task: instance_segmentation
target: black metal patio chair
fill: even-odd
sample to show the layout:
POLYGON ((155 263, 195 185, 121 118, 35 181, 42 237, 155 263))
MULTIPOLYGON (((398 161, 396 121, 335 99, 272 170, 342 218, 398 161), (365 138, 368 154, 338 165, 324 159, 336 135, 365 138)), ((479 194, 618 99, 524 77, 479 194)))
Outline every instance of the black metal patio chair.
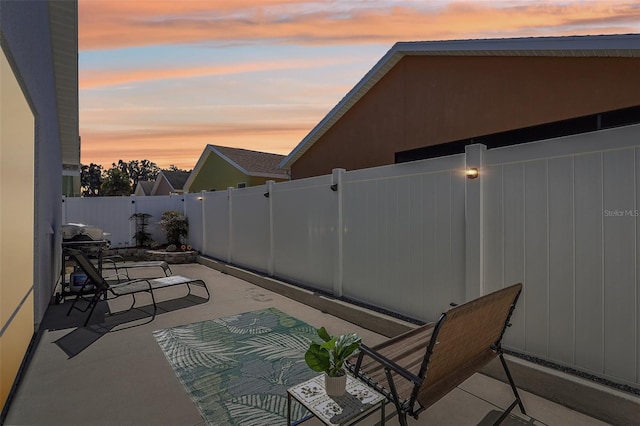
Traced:
POLYGON ((524 415, 525 409, 503 355, 501 342, 522 289, 522 284, 516 284, 457 306, 442 314, 437 322, 423 325, 371 348, 362 344, 360 353, 349 360, 348 367, 352 373, 386 396, 395 406, 400 425, 407 426, 407 414, 417 419, 420 413, 435 403, 496 357, 500 359, 515 399, 495 423, 498 424, 504 420, 517 404, 524 415))
POLYGON ((150 322, 154 320, 157 310, 157 306, 154 294, 154 290, 181 285, 186 285, 189 291, 188 294, 191 294, 191 285, 194 284, 203 287, 206 293, 206 300, 209 300, 210 294, 205 282, 203 280, 190 278, 178 275, 174 275, 158 278, 144 278, 121 282, 111 282, 101 275, 95 266, 83 251, 77 250, 69 250, 69 255, 84 272, 87 276, 87 284, 91 284, 95 287, 93 293, 88 301, 88 305, 82 309, 75 304, 86 296, 86 291, 79 292, 73 301, 67 313, 68 316, 74 309, 84 312, 90 311, 83 325, 87 325, 96 306, 101 299, 107 300, 119 297, 125 295, 131 295, 133 300, 131 305, 128 310, 130 310, 134 307, 136 302, 135 295, 138 293, 148 293, 151 297, 153 304, 153 313, 150 322))

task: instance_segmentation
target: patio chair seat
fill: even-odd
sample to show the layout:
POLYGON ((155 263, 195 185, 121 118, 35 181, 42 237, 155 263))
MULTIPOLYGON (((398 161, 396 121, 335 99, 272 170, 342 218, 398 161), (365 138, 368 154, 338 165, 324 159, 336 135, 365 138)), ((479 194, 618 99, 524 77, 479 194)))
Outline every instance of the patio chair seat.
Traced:
POLYGON ((151 279, 137 279, 132 281, 112 284, 110 284, 110 291, 114 294, 118 296, 152 290, 183 284, 188 284, 200 281, 178 275, 171 275, 173 276, 151 279))

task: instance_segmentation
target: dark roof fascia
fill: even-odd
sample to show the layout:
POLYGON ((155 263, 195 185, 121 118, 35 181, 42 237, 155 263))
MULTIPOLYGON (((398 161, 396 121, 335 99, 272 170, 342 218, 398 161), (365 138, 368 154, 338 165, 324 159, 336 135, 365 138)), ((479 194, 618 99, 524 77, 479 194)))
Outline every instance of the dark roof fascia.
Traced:
POLYGON ((580 57, 640 57, 640 34, 618 34, 614 35, 512 38, 504 39, 484 39, 439 41, 397 42, 374 66, 305 137, 279 165, 280 169, 290 170, 291 165, 299 158, 323 135, 357 102, 405 56, 497 56, 580 57))

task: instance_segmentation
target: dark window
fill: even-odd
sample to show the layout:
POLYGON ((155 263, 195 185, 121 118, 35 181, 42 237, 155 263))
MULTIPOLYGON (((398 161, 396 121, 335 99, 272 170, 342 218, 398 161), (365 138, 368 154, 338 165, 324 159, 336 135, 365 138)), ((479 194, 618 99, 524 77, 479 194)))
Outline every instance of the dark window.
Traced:
POLYGON ((395 153, 395 163, 399 163, 463 153, 466 145, 475 144, 485 144, 488 149, 559 137, 640 123, 640 106, 627 108, 600 113, 508 131, 438 144, 395 153))

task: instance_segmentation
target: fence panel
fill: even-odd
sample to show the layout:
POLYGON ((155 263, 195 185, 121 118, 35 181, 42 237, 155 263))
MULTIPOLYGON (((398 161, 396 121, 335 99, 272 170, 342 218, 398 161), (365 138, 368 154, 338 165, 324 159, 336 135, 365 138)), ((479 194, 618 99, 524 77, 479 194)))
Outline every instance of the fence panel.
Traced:
POLYGON ((271 194, 273 206, 273 224, 274 234, 273 238, 274 274, 279 277, 327 291, 333 291, 333 285, 337 244, 337 192, 331 191, 332 175, 275 184, 271 194))
POLYGON ((344 296, 422 320, 433 320, 453 302, 463 302, 465 293, 464 216, 464 154, 449 157, 344 173, 343 177, 344 251, 344 271, 343 288, 344 296))
POLYGON ((517 282, 524 282, 524 292, 504 344, 518 351, 599 375, 617 382, 638 384, 640 369, 637 343, 639 338, 638 299, 638 249, 640 245, 640 222, 638 184, 640 180, 640 125, 486 151, 484 171, 484 280, 487 291, 517 282))
POLYGON ((134 237, 136 231, 135 222, 129 218, 135 213, 143 213, 152 214, 147 231, 151 233, 151 237, 155 242, 166 243, 166 235, 159 225, 162 213, 168 210, 177 210, 183 212, 183 195, 172 195, 170 196, 132 197, 87 197, 81 198, 75 197, 65 198, 63 204, 63 222, 68 223, 80 223, 99 227, 103 229, 112 247, 131 247, 136 245, 134 237))
POLYGON ((602 231, 603 213, 602 192, 593 188, 602 188, 602 152, 578 156, 574 157, 574 179, 581 185, 574 185, 574 198, 575 202, 574 217, 575 228, 573 242, 575 249, 574 269, 576 277, 572 287, 575 294, 575 323, 571 323, 575 330, 575 353, 572 353, 575 364, 588 370, 601 372, 604 368, 603 347, 604 338, 602 325, 604 320, 603 303, 604 288, 603 273, 603 244, 602 231))
POLYGON ((149 220, 149 226, 147 231, 151 233, 152 240, 162 244, 166 243, 166 232, 161 228, 159 223, 164 212, 171 210, 175 210, 180 212, 184 212, 184 195, 167 195, 165 196, 151 196, 131 197, 135 203, 135 212, 151 214, 152 216, 149 220))
POLYGON ((244 267, 264 273, 268 273, 268 268, 270 245, 270 237, 269 198, 264 196, 267 190, 266 185, 233 190, 232 206, 231 231, 232 239, 231 248, 232 252, 231 256, 233 263, 244 267))
POLYGON ((203 241, 205 255, 225 261, 230 261, 230 208, 229 191, 204 192, 202 201, 204 204, 204 243, 203 241))
POLYGON ((184 199, 186 215, 188 219, 189 226, 187 242, 195 250, 202 252, 204 251, 204 239, 203 216, 203 194, 184 194, 184 199))
POLYGON ((81 223, 86 225, 90 225, 102 228, 104 232, 108 234, 106 237, 110 242, 111 246, 116 247, 128 247, 136 245, 133 238, 135 231, 135 227, 133 222, 129 220, 130 216, 135 212, 135 205, 130 197, 91 197, 81 198, 72 197, 64 199, 63 206, 64 213, 63 220, 66 223, 81 223))
POLYGON ((548 215, 549 277, 548 296, 549 300, 548 309, 548 345, 550 358, 555 359, 567 364, 573 363, 573 350, 575 342, 575 331, 573 325, 573 320, 575 312, 574 293, 574 268, 566 268, 565 263, 570 259, 575 261, 574 238, 575 216, 573 179, 574 173, 574 157, 562 157, 548 160, 548 215))
POLYGON ((604 373, 611 376, 633 382, 637 377, 638 355, 637 351, 638 299, 631 296, 637 293, 637 254, 636 250, 638 239, 636 226, 638 211, 635 183, 639 177, 636 161, 639 149, 628 149, 604 152, 602 165, 603 185, 603 214, 604 290, 603 298, 604 306, 604 373))

